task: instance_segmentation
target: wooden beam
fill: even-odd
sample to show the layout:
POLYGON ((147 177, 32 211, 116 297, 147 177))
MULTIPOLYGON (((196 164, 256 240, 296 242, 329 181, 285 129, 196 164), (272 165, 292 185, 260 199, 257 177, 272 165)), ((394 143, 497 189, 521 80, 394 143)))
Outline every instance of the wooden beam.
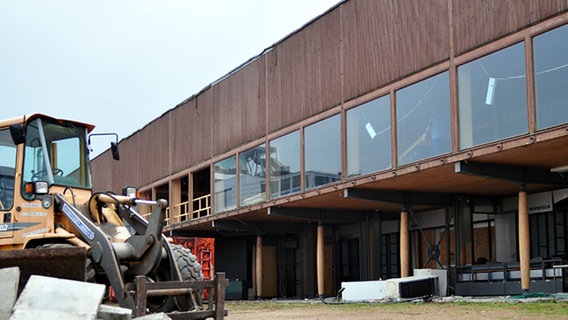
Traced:
POLYGON ((170 188, 169 211, 169 217, 167 217, 169 224, 177 223, 181 221, 180 216, 182 213, 180 206, 182 198, 182 192, 181 179, 170 180, 170 188))
POLYGON ((324 243, 324 228, 322 224, 319 224, 317 231, 317 262, 316 260, 317 268, 317 282, 318 294, 319 298, 323 298, 325 291, 325 266, 324 243))
POLYGON ((256 295, 259 300, 262 296, 263 276, 262 245, 262 237, 259 233, 259 235, 257 235, 256 248, 256 259, 255 263, 256 267, 256 272, 255 276, 256 282, 256 295))
POLYGON ((524 293, 528 293, 530 286, 530 235, 529 226, 528 209, 527 194, 523 186, 521 186, 518 198, 518 208, 519 242, 519 255, 520 261, 521 283, 521 288, 524 293))
POLYGON ((406 209, 402 209, 400 215, 400 259, 401 277, 409 277, 409 268, 410 264, 409 260, 410 256, 409 251, 409 232, 408 213, 406 209))

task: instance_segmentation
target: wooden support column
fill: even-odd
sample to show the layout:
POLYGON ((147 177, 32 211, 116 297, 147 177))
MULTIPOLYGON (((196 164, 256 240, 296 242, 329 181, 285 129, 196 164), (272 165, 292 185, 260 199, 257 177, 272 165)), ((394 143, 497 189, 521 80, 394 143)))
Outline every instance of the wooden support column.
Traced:
POLYGON ((318 226, 317 231, 317 277, 318 297, 323 298, 325 291, 325 271, 324 238, 324 228, 321 222, 318 226))
POLYGON ((259 233, 259 235, 257 235, 256 248, 256 259, 255 263, 256 267, 256 273, 255 277, 256 281, 256 295, 259 300, 262 296, 263 275, 262 260, 262 237, 259 233))
POLYGON ((520 261, 521 283, 521 287, 524 293, 528 293, 530 286, 530 233, 529 228, 528 207, 527 196, 524 184, 521 184, 518 199, 518 215, 519 237, 519 255, 520 261))
POLYGON ((400 259, 401 277, 409 277, 409 260, 410 256, 409 251, 409 233, 408 214, 407 209, 408 208, 404 207, 401 212, 400 219, 400 259))
POLYGON ((175 179, 170 182, 170 186, 169 213, 169 217, 166 217, 168 225, 182 221, 180 217, 182 213, 180 207, 182 196, 181 192, 182 190, 181 183, 181 179, 175 179))

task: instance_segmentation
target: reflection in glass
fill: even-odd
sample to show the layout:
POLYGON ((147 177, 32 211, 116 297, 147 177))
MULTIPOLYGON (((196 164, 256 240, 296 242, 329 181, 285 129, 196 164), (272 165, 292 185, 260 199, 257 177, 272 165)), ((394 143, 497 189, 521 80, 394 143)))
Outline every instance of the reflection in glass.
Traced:
POLYGON ((568 121, 568 90, 568 26, 564 26, 536 37, 533 42, 534 50, 535 81, 536 93, 537 128, 541 129, 567 123, 568 121))
POLYGON ((271 141, 270 146, 270 198, 274 198, 288 194, 299 192, 301 187, 300 170, 300 131, 296 131, 271 141))
POLYGON ((459 120, 460 148, 466 148, 510 137, 528 132, 528 124, 526 94, 526 79, 524 49, 524 45, 520 43, 512 46, 458 67, 459 120))
POLYGON ((305 161, 305 173, 306 189, 312 188, 333 182, 341 179, 341 141, 340 116, 339 114, 306 127, 304 135, 305 161))
POLYGON ((402 165, 446 153, 451 152, 451 134, 449 84, 448 71, 419 82, 396 92, 397 143, 398 157, 398 164, 402 165))
POLYGON ((391 167, 391 142, 390 111, 390 96, 387 95, 371 101, 352 109, 348 110, 346 114, 347 126, 347 176, 350 177, 374 172, 391 167))
POLYGON ((214 166, 214 206, 215 212, 220 212, 236 208, 236 156, 233 156, 215 163, 214 166))
POLYGON ((240 153, 239 155, 240 175, 240 180, 239 185, 240 189, 240 205, 244 206, 264 201, 265 200, 266 178, 266 148, 264 144, 240 153))

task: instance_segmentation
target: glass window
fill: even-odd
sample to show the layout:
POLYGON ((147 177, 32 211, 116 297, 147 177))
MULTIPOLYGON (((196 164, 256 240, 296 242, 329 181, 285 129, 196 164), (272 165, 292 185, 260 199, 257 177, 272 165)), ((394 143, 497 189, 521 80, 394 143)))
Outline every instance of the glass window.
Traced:
POLYGON ((304 133, 305 167, 305 177, 306 189, 312 188, 333 182, 341 179, 341 135, 340 114, 334 116, 306 127, 304 133))
MULTIPOLYGON (((24 182, 36 181, 40 180, 47 181, 51 184, 56 184, 66 186, 89 188, 91 187, 87 160, 87 152, 85 140, 86 132, 86 128, 70 123, 62 123, 46 119, 37 119, 30 122, 26 128, 26 138, 24 159, 23 178, 24 182)), ((24 192, 24 197, 29 197, 33 196, 24 192)))
POLYGON ((52 148, 57 151, 52 155, 53 161, 52 166, 54 169, 54 183, 59 184, 77 186, 81 180, 80 176, 81 154, 76 151, 81 150, 81 144, 78 137, 71 137, 52 142, 52 148))
POLYGON ((288 194, 299 192, 301 187, 300 170, 300 131, 296 131, 271 141, 270 146, 270 198, 274 198, 288 194))
POLYGON ((391 167, 391 155, 390 96, 387 95, 371 101, 352 109, 348 110, 346 114, 347 126, 347 176, 350 177, 374 172, 391 167))
POLYGON ((396 92, 396 111, 398 164, 402 165, 446 153, 451 152, 451 134, 449 84, 448 71, 419 82, 396 92))
POLYGON ((534 50, 535 81, 536 95, 537 128, 540 129, 551 127, 557 125, 568 123, 568 90, 568 45, 568 26, 564 26, 534 38, 533 44, 534 50))
POLYGON ((460 148, 466 148, 498 140, 528 132, 528 124, 526 94, 526 79, 524 49, 522 42, 458 67, 459 120, 460 148))
POLYGON ((12 208, 14 200, 14 185, 15 179, 16 157, 16 146, 13 142, 9 130, 0 130, 0 210, 8 210, 12 208))
POLYGON ((264 201, 265 200, 266 178, 266 148, 264 144, 240 153, 239 155, 240 173, 240 205, 243 206, 264 201))
POLYGON ((220 212, 236 208, 236 156, 233 156, 215 163, 214 166, 214 206, 215 212, 220 212))

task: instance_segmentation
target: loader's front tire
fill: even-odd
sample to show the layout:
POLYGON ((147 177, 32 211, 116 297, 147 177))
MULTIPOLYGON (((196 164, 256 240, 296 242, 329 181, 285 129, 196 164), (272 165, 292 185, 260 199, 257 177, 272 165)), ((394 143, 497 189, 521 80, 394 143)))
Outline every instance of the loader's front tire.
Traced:
MULTIPOLYGON (((204 278, 201 266, 197 260, 196 256, 188 249, 180 245, 172 244, 171 247, 176 265, 180 272, 182 281, 202 281, 204 278)), ((193 297, 189 296, 190 295, 177 297, 177 304, 181 311, 192 310, 197 310, 202 308, 201 299, 202 301, 202 290, 197 290, 193 293, 193 297)))
POLYGON ((171 247, 176 264, 181 273, 182 281, 202 281, 204 278, 202 271, 202 267, 197 260, 196 256, 192 254, 190 250, 180 245, 175 245, 174 243, 171 247))
MULTIPOLYGON (((172 258, 180 272, 182 281, 199 281, 203 280, 203 276, 200 265, 195 257, 190 250, 179 245, 170 245, 172 254, 172 258)), ((151 312, 162 312, 185 311, 198 308, 193 303, 189 296, 181 296, 177 297, 155 297, 149 298, 147 304, 151 312)), ((171 281, 170 273, 168 264, 164 264, 159 267, 155 274, 147 280, 158 282, 163 281, 171 281)), ((193 294, 200 297, 201 293, 201 289, 200 291, 193 294)))

